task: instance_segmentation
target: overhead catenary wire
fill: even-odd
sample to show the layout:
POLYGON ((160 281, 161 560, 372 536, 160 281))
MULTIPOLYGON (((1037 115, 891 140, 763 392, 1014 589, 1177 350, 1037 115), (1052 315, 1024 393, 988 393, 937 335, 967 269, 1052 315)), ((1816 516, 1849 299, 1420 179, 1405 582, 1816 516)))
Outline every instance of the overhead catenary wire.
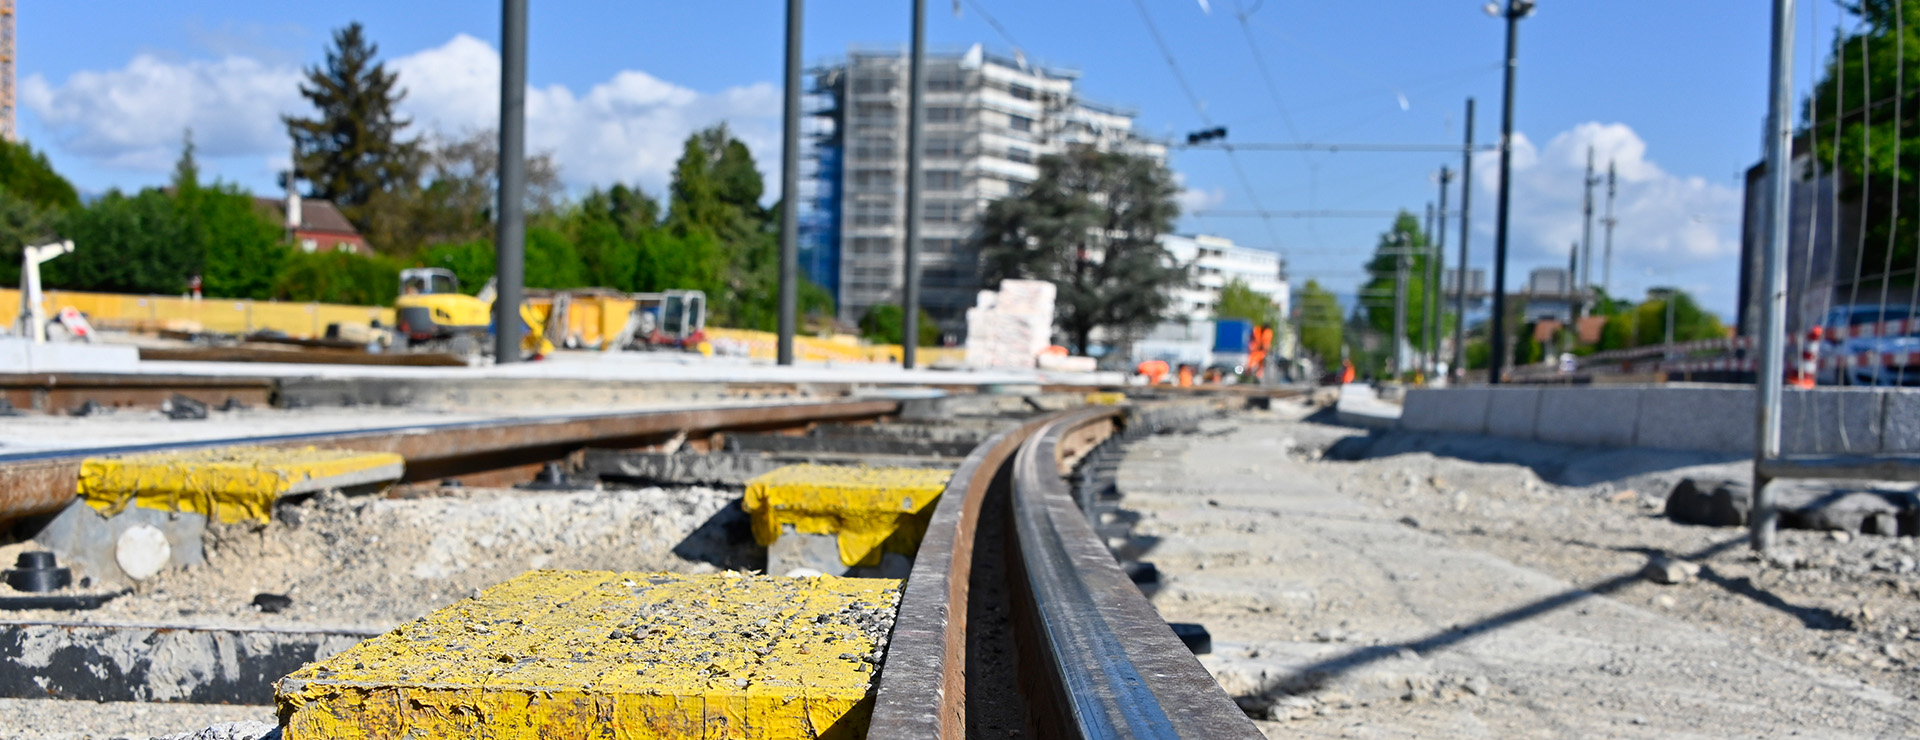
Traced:
MULTIPOLYGON (((1134 0, 1134 4, 1152 39, 1185 95, 1204 124, 1210 128, 1216 124, 1185 75, 1142 0, 1134 0)), ((1265 210, 1235 151, 1228 145, 1224 148, 1228 155, 1231 166, 1250 202, 1259 210, 1265 210)), ((1262 219, 1272 247, 1284 254, 1278 236, 1270 219, 1262 219)))
POLYGON ((1023 47, 997 19, 989 13, 975 0, 959 0, 981 17, 983 21, 1017 52, 1021 52, 1023 47))

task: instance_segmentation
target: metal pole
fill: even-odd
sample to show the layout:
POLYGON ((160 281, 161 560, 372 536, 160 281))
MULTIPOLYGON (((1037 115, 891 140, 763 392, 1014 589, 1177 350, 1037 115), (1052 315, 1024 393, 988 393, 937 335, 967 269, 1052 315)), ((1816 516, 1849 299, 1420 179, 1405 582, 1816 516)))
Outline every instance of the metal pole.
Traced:
POLYGON ((1763 278, 1766 303, 1763 315, 1757 383, 1758 394, 1752 515, 1750 519, 1750 547, 1763 552, 1773 544, 1777 513, 1769 479, 1761 473, 1762 463, 1780 454, 1781 421, 1779 412, 1783 388, 1789 215, 1792 123, 1792 51, 1795 16, 1794 0, 1774 0, 1773 6, 1768 133, 1766 145, 1767 201, 1763 278))
POLYGON ((1494 266, 1489 366, 1489 384, 1499 384, 1506 353, 1505 301, 1506 267, 1508 249, 1511 184, 1510 179, 1515 82, 1517 62, 1517 31, 1519 16, 1509 0, 1505 15, 1507 27, 1502 125, 1494 266))
POLYGON ((1593 213, 1593 188, 1598 181, 1594 174, 1594 148, 1590 145, 1588 149, 1587 166, 1583 181, 1584 200, 1583 205, 1583 228, 1581 264, 1578 297, 1578 309, 1575 313, 1576 317, 1585 315, 1587 303, 1590 299, 1592 284, 1592 235, 1593 213))
POLYGON ((1420 307, 1422 312, 1418 329, 1420 340, 1419 366, 1422 371, 1430 375, 1435 348, 1433 335, 1431 331, 1432 286, 1429 280, 1433 263, 1432 254, 1434 250, 1435 216, 1434 203, 1427 203, 1423 253, 1428 255, 1419 277, 1423 288, 1420 307))
POLYGON ((904 368, 910 369, 915 366, 918 337, 919 303, 919 254, 921 243, 922 190, 922 145, 921 136, 924 120, 924 56, 925 0, 914 0, 912 21, 908 131, 907 135, 906 236, 904 264, 902 362, 904 368))
POLYGON ((1408 267, 1407 250, 1411 248, 1411 241, 1404 238, 1402 233, 1402 246, 1396 253, 1394 298, 1393 333, 1391 340, 1393 347, 1393 372, 1396 382, 1406 366, 1404 351, 1406 332, 1406 286, 1408 267))
POLYGON ((785 75, 785 95, 783 111, 782 197, 780 219, 777 365, 792 365, 794 361, 794 338, 797 316, 799 134, 801 109, 802 37, 803 0, 787 0, 785 75))
POLYGON ((524 153, 527 40, 527 0, 503 0, 502 62, 500 112, 498 217, 496 244, 496 296, 493 308, 495 331, 495 363, 518 362, 520 358, 523 329, 519 312, 524 290, 525 202, 525 157, 524 153))
POLYGON ((1441 314, 1444 304, 1441 295, 1444 276, 1447 195, 1451 177, 1451 171, 1443 165, 1440 172, 1440 190, 1438 212, 1438 224, 1430 257, 1427 310, 1429 314, 1430 338, 1430 374, 1437 373, 1439 361, 1441 340, 1444 332, 1441 314))
POLYGON ((1604 220, 1605 230, 1605 241, 1603 263, 1602 291, 1607 294, 1609 302, 1613 300, 1611 296, 1611 272, 1613 235, 1617 220, 1614 216, 1614 206, 1616 191, 1616 167, 1614 161, 1610 161, 1607 179, 1607 194, 1606 215, 1604 220))
POLYGON ((1466 100, 1465 129, 1465 141, 1462 151, 1463 162, 1459 254, 1456 267, 1457 275, 1456 285, 1453 365, 1456 377, 1465 373, 1465 322, 1469 272, 1468 261, 1470 238, 1469 222, 1471 193, 1474 183, 1472 177, 1472 160, 1474 151, 1474 100, 1470 98, 1466 100))

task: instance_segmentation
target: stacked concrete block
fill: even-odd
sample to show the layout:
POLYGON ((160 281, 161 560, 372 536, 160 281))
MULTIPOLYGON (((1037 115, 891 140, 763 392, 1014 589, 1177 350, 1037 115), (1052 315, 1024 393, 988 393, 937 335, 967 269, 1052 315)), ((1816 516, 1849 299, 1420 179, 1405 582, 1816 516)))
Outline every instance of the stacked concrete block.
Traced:
MULTIPOLYGON (((1787 454, 1845 454, 1878 452, 1882 446, 1887 392, 1878 390, 1837 388, 1818 388, 1804 390, 1794 389, 1783 393, 1781 407, 1782 451, 1787 454)), ((1746 447, 1751 450, 1753 442, 1750 434, 1746 447)))
POLYGON ((1533 438, 1540 441, 1589 446, 1624 447, 1633 445, 1641 398, 1643 390, 1635 388, 1604 388, 1588 387, 1572 392, 1545 391, 1540 393, 1535 416, 1535 430, 1533 438))
POLYGON ((999 291, 981 291, 976 306, 967 312, 968 330, 966 361, 969 366, 1034 368, 1036 358, 1050 343, 1057 288, 1050 282, 1026 280, 1004 280, 999 291))
POLYGON ((1458 389, 1416 389, 1408 391, 1403 403, 1403 410, 1400 420, 1400 427, 1414 431, 1471 434, 1486 434, 1489 397, 1493 390, 1485 388, 1462 388, 1458 389))
POLYGON ((1635 446, 1655 448, 1737 452, 1751 450, 1755 440, 1753 423, 1756 417, 1755 395, 1749 387, 1699 385, 1695 386, 1639 389, 1641 394, 1634 442, 1635 446))

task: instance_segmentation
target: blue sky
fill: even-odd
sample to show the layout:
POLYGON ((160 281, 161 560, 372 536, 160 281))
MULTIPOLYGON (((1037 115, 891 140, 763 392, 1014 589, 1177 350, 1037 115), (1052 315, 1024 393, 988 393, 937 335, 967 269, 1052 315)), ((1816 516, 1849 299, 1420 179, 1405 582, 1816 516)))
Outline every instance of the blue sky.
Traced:
MULTIPOLYGON (((1503 26, 1470 0, 1383 0, 1317 3, 1177 0, 967 0, 957 18, 952 0, 929 0, 928 39, 938 49, 958 50, 976 42, 1083 73, 1080 89, 1088 98, 1138 109, 1140 130, 1175 139, 1211 120, 1230 129, 1230 141, 1458 143, 1464 98, 1478 98, 1477 139, 1485 145, 1497 139, 1503 26), (1160 29, 1206 112, 1196 111, 1151 40, 1140 6, 1160 29), (1264 85, 1248 36, 1274 78, 1278 101, 1264 85), (985 23, 976 6, 1000 21, 1005 37, 985 23)), ((286 156, 278 112, 299 112, 298 67, 319 62, 332 28, 360 20, 413 93, 407 107, 423 129, 454 133, 491 123, 499 17, 493 3, 424 1, 297 4, 203 0, 178 3, 21 3, 18 21, 21 131, 84 190, 139 187, 164 181, 184 127, 193 126, 208 170, 264 191, 286 156)), ((1564 264, 1568 242, 1579 234, 1579 173, 1588 143, 1621 163, 1622 181, 1614 273, 1616 292, 1636 296, 1647 286, 1679 283, 1725 314, 1733 309, 1741 173, 1759 157, 1767 57, 1767 4, 1729 0, 1541 0, 1538 13, 1521 24, 1512 284, 1532 265, 1564 264)), ((775 173, 784 4, 773 0, 637 2, 535 0, 531 20, 532 144, 554 151, 574 188, 626 180, 659 192, 687 130, 728 119, 775 173)), ((1420 211, 1435 196, 1434 171, 1459 159, 1446 154, 1241 152, 1251 194, 1217 150, 1175 153, 1190 207, 1420 211)), ((1288 255, 1297 286, 1310 276, 1348 293, 1384 219, 1273 219, 1188 217, 1181 230, 1216 233, 1288 255)), ((899 45, 906 38, 910 9, 904 2, 814 0, 808 9, 805 56, 816 63, 845 53, 849 45, 899 45)), ((1485 267, 1493 240, 1491 155, 1476 165, 1474 263, 1485 267)), ((1803 90, 1811 41, 1823 45, 1839 12, 1832 3, 1803 4, 1798 56, 1803 90)))

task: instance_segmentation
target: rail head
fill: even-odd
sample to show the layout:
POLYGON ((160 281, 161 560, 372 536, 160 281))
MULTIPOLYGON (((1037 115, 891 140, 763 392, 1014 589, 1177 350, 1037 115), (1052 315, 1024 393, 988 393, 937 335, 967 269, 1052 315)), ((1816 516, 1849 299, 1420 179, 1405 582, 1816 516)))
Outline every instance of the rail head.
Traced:
POLYGON ((1035 418, 1015 428, 997 432, 977 446, 959 465, 938 502, 902 594, 884 668, 878 677, 868 736, 873 738, 958 739, 966 737, 966 690, 967 610, 974 543, 984 502, 997 475, 1035 430, 1064 413, 1035 418))
POLYGON ((1034 677, 1063 711, 1056 735, 1089 739, 1262 738, 1260 731, 1219 686, 1126 575, 1075 502, 1061 472, 1063 458, 1085 452, 1082 430, 1119 421, 1119 409, 1087 409, 1052 418, 1023 443, 1014 464, 1012 509, 1031 625, 1045 670, 1034 677))

